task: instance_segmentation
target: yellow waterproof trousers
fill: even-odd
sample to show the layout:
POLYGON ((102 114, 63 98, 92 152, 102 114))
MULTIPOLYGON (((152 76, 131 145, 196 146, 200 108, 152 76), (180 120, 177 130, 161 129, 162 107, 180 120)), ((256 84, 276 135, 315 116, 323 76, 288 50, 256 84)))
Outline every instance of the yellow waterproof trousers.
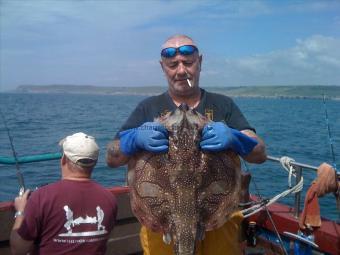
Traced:
MULTIPOLYGON (((241 212, 235 212, 230 218, 223 226, 215 230, 205 232, 205 237, 203 241, 199 243, 197 255, 240 255, 241 253, 239 242, 240 233, 243 216, 241 212)), ((173 255, 172 242, 169 246, 163 242, 162 235, 161 233, 157 233, 150 230, 143 226, 142 227, 140 233, 141 242, 144 253, 144 255, 173 255)))

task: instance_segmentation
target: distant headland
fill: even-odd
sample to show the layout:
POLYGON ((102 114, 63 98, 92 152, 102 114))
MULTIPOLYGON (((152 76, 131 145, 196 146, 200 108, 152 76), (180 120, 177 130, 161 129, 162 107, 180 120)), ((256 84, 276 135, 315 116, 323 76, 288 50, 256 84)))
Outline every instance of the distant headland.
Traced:
MULTIPOLYGON (((340 86, 332 85, 300 85, 298 86, 249 86, 227 87, 202 87, 209 91, 227 95, 233 97, 254 97, 277 98, 322 98, 324 94, 327 98, 340 100, 340 86)), ((21 93, 47 93, 70 94, 86 94, 109 95, 156 95, 165 91, 168 88, 164 86, 136 87, 109 87, 86 85, 22 85, 12 92, 21 93)))

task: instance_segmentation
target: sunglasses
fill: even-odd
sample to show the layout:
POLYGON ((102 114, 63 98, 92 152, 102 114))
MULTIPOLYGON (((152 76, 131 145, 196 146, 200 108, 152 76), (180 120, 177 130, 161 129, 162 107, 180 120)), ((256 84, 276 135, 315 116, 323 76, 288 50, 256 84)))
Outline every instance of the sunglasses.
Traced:
POLYGON ((195 54, 193 53, 198 52, 198 48, 193 45, 184 45, 177 48, 173 47, 165 48, 161 51, 161 56, 167 58, 171 58, 173 57, 178 53, 185 56, 195 54))

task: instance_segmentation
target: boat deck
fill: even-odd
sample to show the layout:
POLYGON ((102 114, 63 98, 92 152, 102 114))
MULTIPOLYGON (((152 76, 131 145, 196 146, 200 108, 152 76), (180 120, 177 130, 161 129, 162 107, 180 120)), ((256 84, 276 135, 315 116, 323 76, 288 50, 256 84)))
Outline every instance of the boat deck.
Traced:
MULTIPOLYGON (((107 248, 106 254, 125 255, 142 255, 139 237, 140 224, 134 216, 131 211, 128 187, 115 187, 109 189, 112 193, 116 195, 119 206, 116 225, 109 238, 107 248)), ((244 254, 250 255, 269 254, 284 254, 279 246, 277 238, 274 233, 274 229, 265 210, 263 210, 249 218, 244 224, 245 229, 248 221, 255 221, 258 228, 262 230, 258 232, 256 247, 247 247, 246 236, 243 236, 241 244, 244 254), (272 237, 269 238, 268 233, 271 233, 272 237)), ((314 232, 315 238, 315 243, 319 244, 319 249, 313 250, 313 254, 340 254, 340 225, 333 221, 322 219, 322 226, 314 232)), ((295 233, 298 231, 298 220, 294 217, 292 208, 288 206, 279 203, 275 203, 267 208, 276 226, 278 231, 284 240, 288 245, 289 254, 293 254, 293 243, 295 241, 284 235, 284 231, 295 233)), ((0 220, 1 224, 0 239, 0 254, 5 255, 10 254, 9 243, 10 232, 14 221, 14 211, 13 202, 0 202, 0 220)), ((252 200, 256 200, 256 197, 252 197, 252 200)))

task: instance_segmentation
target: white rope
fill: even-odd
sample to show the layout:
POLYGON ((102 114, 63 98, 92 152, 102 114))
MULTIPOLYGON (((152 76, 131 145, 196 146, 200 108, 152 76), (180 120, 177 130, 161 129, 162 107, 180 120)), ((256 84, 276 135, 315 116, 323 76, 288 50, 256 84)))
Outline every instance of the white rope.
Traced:
POLYGON ((280 160, 281 164, 285 170, 289 173, 288 179, 288 183, 289 189, 288 189, 268 200, 260 201, 252 206, 246 209, 242 210, 241 211, 245 218, 250 216, 258 212, 264 208, 266 206, 268 206, 272 204, 281 198, 282 198, 292 193, 296 193, 301 191, 303 187, 303 177, 301 177, 301 180, 293 187, 291 187, 291 176, 297 177, 296 176, 295 169, 293 165, 290 163, 295 161, 294 160, 288 157, 281 157, 280 160))
POLYGON ((291 162, 295 162, 295 160, 289 157, 285 156, 284 156, 280 158, 280 162, 283 168, 289 173, 288 180, 288 187, 291 188, 292 186, 291 182, 292 174, 295 178, 296 176, 295 170, 294 168, 291 164, 291 162))

